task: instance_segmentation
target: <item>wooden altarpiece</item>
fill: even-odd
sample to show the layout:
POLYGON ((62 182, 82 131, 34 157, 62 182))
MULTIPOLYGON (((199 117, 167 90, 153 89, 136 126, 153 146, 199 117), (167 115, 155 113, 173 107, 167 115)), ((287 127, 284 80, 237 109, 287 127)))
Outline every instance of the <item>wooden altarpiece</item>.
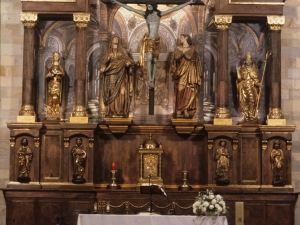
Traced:
MULTIPOLYGON (((192 205, 199 191, 214 189, 216 193, 221 194, 229 207, 228 224, 235 224, 235 201, 244 201, 245 224, 294 224, 294 211, 297 195, 292 187, 291 166, 292 134, 296 127, 287 125, 281 111, 281 70, 280 33, 284 19, 283 15, 284 0, 225 0, 205 1, 190 7, 197 18, 202 7, 206 7, 213 16, 212 23, 207 23, 207 30, 215 41, 214 64, 204 60, 207 68, 215 68, 215 93, 207 80, 207 91, 199 95, 200 102, 206 92, 208 99, 215 95, 214 105, 215 109, 213 119, 206 123, 202 112, 197 120, 182 120, 168 119, 168 123, 150 119, 154 116, 141 115, 137 120, 133 117, 126 118, 108 119, 101 117, 103 112, 99 106, 99 120, 89 118, 88 105, 89 80, 86 75, 89 64, 87 54, 91 48, 86 44, 92 42, 100 45, 98 52, 105 52, 109 35, 113 29, 113 18, 118 8, 106 0, 101 1, 75 0, 23 0, 21 19, 24 24, 24 47, 23 92, 21 110, 18 117, 18 122, 7 122, 10 132, 10 173, 8 186, 3 190, 7 206, 7 224, 46 224, 76 224, 77 213, 95 213, 134 214, 146 210, 149 206, 148 197, 139 193, 140 151, 146 147, 140 145, 151 136, 154 141, 163 145, 163 154, 159 153, 159 175, 170 200, 175 206, 176 214, 193 214, 192 205), (257 51, 265 52, 267 47, 273 51, 268 69, 267 90, 264 100, 267 107, 259 124, 234 123, 240 118, 233 116, 232 103, 232 88, 230 65, 232 41, 230 26, 239 29, 249 23, 256 23, 254 27, 267 24, 268 46, 262 46, 257 42, 257 51), (43 81, 43 75, 36 65, 35 55, 43 54, 47 48, 42 39, 36 37, 35 31, 46 26, 49 21, 54 21, 52 28, 62 21, 74 30, 74 38, 70 45, 66 45, 65 52, 72 44, 75 46, 73 100, 70 122, 62 121, 57 123, 41 122, 38 104, 40 95, 34 91, 43 81), (73 183, 73 160, 71 152, 79 137, 82 141, 82 147, 87 155, 84 176, 86 182, 80 184, 73 183), (29 176, 31 181, 27 183, 18 182, 20 161, 18 157, 18 149, 23 138, 28 139, 28 145, 33 154, 29 176), (228 181, 220 185, 216 181, 216 153, 221 141, 225 141, 230 159, 230 166, 228 170, 228 181), (283 168, 282 175, 284 182, 280 185, 274 185, 270 159, 275 140, 279 140, 283 155, 283 168), (110 166, 112 162, 117 162, 116 182, 120 185, 121 189, 106 189, 111 182, 110 166), (95 27, 95 23, 89 25, 95 18, 93 13, 98 10, 100 17, 97 32, 88 32, 88 26, 95 27), (182 190, 178 189, 183 183, 182 174, 183 170, 188 172, 187 182, 192 188, 182 190)), ((153 196, 154 212, 165 214, 171 206, 162 194, 153 196)), ((180 4, 182 0, 166 1, 157 1, 162 4, 180 4)), ((203 33, 198 35, 200 50, 203 43, 203 33)), ((145 1, 132 0, 125 3, 145 4, 145 1)), ((237 51, 242 50, 244 46, 235 45, 237 51)), ((201 33, 196 30, 203 25, 197 24, 195 33, 201 33)), ((206 53, 200 51, 200 55, 204 58, 206 53)), ((248 32, 255 34, 255 29, 248 32)))

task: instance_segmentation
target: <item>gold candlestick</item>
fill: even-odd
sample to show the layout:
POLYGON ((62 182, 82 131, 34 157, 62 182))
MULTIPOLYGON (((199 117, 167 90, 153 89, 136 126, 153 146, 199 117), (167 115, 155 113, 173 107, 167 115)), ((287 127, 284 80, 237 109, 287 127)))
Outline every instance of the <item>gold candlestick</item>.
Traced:
POLYGON ((191 186, 187 184, 188 176, 188 171, 184 170, 183 172, 182 170, 182 175, 183 185, 179 186, 178 189, 183 191, 192 190, 192 187, 191 186))
POLYGON ((116 178, 117 170, 111 170, 111 177, 112 183, 108 185, 107 184, 107 189, 119 189, 121 188, 119 184, 116 183, 116 178))

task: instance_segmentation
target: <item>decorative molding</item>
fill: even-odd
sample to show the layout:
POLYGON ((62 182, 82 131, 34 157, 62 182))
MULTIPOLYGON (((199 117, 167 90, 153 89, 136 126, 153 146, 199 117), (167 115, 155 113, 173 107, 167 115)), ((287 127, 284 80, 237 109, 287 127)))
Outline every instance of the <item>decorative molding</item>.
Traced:
POLYGON ((25 12, 27 13, 22 12, 21 14, 20 12, 20 19, 26 28, 27 27, 32 28, 37 24, 38 18, 38 13, 32 12, 25 12))
POLYGON ((74 13, 73 15, 73 19, 76 24, 76 26, 81 28, 85 27, 85 29, 90 21, 90 13, 74 13))
POLYGON ((285 21, 285 16, 277 16, 273 15, 271 16, 267 16, 267 23, 270 30, 281 30, 281 27, 284 25, 285 21))
POLYGON ((217 29, 221 30, 225 30, 229 29, 229 26, 232 22, 232 15, 215 15, 214 19, 214 23, 217 28, 217 29))

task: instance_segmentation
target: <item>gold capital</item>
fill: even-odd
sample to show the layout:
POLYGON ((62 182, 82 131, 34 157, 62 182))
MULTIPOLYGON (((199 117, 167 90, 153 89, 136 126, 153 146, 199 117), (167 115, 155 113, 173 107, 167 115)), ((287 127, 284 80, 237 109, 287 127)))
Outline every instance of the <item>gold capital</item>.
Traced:
POLYGON ((284 24, 285 22, 285 16, 276 16, 272 15, 274 16, 267 16, 267 23, 270 30, 281 30, 281 28, 284 24))
POLYGON ((229 29, 229 26, 232 22, 232 16, 230 15, 215 15, 214 19, 214 23, 217 28, 217 29, 224 30, 229 29))
POLYGON ((37 23, 38 19, 38 14, 34 12, 25 12, 27 13, 21 12, 23 13, 20 13, 21 20, 25 27, 33 28, 37 23))
POLYGON ((87 27, 88 24, 90 20, 90 13, 74 13, 73 15, 73 19, 76 24, 77 27, 87 27))

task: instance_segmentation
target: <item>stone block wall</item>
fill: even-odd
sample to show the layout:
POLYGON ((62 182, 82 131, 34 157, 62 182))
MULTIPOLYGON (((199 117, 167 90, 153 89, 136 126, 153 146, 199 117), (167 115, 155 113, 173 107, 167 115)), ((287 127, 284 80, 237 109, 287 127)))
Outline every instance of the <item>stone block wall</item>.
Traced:
MULTIPOLYGON (((6 187, 9 176, 9 130, 5 122, 15 122, 21 106, 22 90, 23 42, 23 25, 20 20, 21 4, 20 0, 0 0, 1 21, 0 33, 1 31, 0 42, 1 55, 0 64, 0 188, 6 187)), ((285 2, 284 13, 286 22, 282 29, 282 110, 289 124, 293 124, 297 126, 296 130, 293 134, 292 167, 293 184, 295 191, 300 192, 300 43, 299 39, 300 35, 300 0, 289 0, 285 2)), ((5 225, 5 220, 6 210, 5 201, 2 193, 0 193, 0 225, 5 225)), ((295 224, 300 224, 300 199, 298 199, 295 215, 295 224)))

